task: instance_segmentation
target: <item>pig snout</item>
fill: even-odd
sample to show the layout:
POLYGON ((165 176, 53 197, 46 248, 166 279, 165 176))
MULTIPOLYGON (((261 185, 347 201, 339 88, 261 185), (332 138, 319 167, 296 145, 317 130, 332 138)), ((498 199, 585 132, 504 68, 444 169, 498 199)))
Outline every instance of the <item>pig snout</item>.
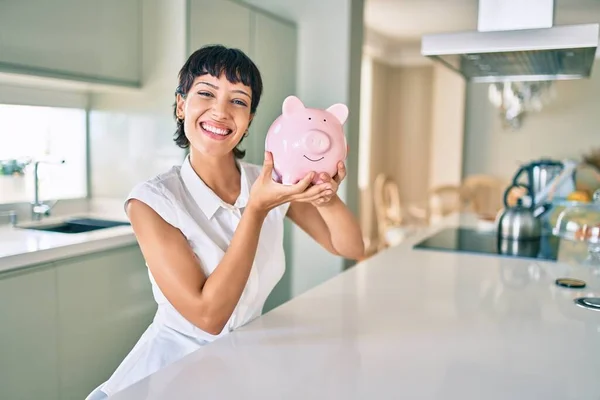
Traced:
POLYGON ((307 151, 313 154, 322 154, 328 151, 331 145, 331 141, 328 135, 321 131, 315 131, 309 131, 304 138, 304 144, 307 151))

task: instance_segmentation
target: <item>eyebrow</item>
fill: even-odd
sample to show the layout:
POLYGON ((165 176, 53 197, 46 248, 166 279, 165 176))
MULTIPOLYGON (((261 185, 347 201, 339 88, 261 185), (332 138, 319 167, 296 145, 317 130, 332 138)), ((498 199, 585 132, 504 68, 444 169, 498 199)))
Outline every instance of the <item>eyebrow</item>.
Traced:
MULTIPOLYGON (((195 85, 204 84, 214 89, 218 91, 219 87, 211 83, 203 81, 201 81, 195 85)), ((245 95, 249 98, 251 99, 251 96, 247 93, 241 90, 237 89, 231 91, 234 93, 239 93, 245 95)))

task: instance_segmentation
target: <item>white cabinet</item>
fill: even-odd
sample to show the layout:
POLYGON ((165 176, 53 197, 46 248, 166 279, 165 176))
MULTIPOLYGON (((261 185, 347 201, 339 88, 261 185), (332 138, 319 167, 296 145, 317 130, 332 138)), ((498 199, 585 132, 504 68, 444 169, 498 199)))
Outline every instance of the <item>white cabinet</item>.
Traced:
POLYGON ((151 322, 157 307, 152 298, 151 287, 143 257, 137 245, 56 262, 58 303, 58 316, 60 379, 59 383, 61 398, 69 399, 84 398, 97 386, 108 378, 131 349, 141 335, 151 322))
POLYGON ((56 290, 56 272, 51 263, 20 271, 0 274, 0 398, 17 400, 40 399, 59 399, 58 380, 58 312, 56 290))
POLYGON ((296 62, 297 58, 296 27, 290 23, 284 22, 258 12, 252 12, 254 30, 252 37, 252 47, 251 56, 261 73, 263 84, 263 94, 255 117, 250 128, 249 134, 242 146, 247 150, 247 161, 258 164, 262 164, 264 156, 264 145, 267 132, 271 124, 281 113, 282 103, 287 96, 296 94, 296 62))
POLYGON ((225 46, 238 48, 248 54, 250 49, 250 9, 238 3, 227 0, 189 0, 188 19, 187 21, 188 25, 189 39, 187 53, 191 54, 196 50, 205 45, 214 44, 221 44, 225 46))
POLYGON ((29 0, 25 1, 0 1, 0 71, 112 84, 128 86, 139 86, 141 78, 142 18, 142 0, 104 0, 100 1, 88 0, 29 0))
POLYGON ((151 322, 156 310, 146 266, 139 247, 135 245, 96 253, 0 274, 0 398, 20 400, 37 399, 83 399, 96 387, 108 378, 131 349, 151 322))

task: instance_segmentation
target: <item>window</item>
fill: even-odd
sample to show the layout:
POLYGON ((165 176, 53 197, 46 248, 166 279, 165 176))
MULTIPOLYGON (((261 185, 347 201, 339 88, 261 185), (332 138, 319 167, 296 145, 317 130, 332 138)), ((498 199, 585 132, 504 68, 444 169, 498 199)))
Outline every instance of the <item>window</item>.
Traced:
POLYGON ((86 142, 86 111, 83 109, 0 104, 0 204, 24 202, 31 202, 34 197, 34 161, 43 160, 38 169, 39 189, 40 200, 49 200, 86 197, 87 193, 86 142), (61 160, 65 161, 61 164, 57 164, 61 160))

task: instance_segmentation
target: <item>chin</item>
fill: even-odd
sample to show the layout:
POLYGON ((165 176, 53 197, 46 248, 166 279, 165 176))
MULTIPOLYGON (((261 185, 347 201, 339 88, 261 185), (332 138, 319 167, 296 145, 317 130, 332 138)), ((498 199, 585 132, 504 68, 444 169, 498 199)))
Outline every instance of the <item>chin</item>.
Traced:
POLYGON ((190 150, 193 148, 195 152, 201 154, 212 157, 222 157, 232 153, 234 149, 243 137, 243 135, 239 135, 235 132, 232 133, 225 138, 221 139, 215 139, 201 132, 195 132, 191 135, 187 136, 190 143, 190 150))
POLYGON ((232 153, 234 146, 233 147, 222 144, 202 143, 198 143, 190 142, 190 150, 199 155, 207 156, 213 158, 218 158, 227 156, 230 153, 232 153))

